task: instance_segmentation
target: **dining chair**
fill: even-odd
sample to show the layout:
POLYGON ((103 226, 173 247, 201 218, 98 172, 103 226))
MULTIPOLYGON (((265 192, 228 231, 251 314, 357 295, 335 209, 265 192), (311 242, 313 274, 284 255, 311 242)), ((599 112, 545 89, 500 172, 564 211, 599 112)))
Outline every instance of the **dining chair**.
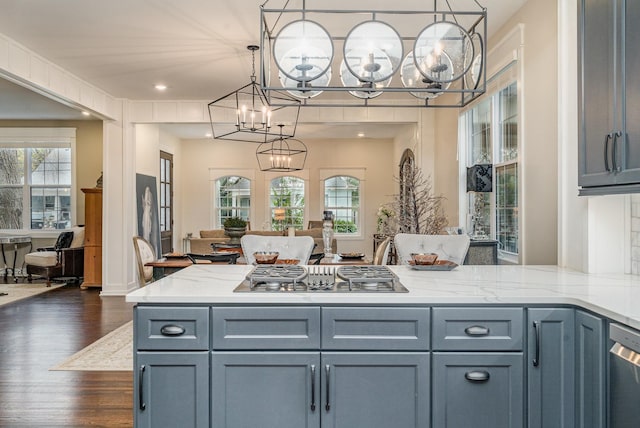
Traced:
POLYGON ((241 244, 244 256, 247 264, 255 264, 255 258, 253 254, 256 252, 279 252, 279 259, 294 259, 299 260, 299 264, 303 265, 307 265, 315 244, 314 239, 309 236, 295 236, 293 237, 285 236, 244 235, 241 239, 241 244))
POLYGON ((433 253, 437 254, 439 259, 448 260, 462 266, 470 244, 470 239, 468 235, 441 235, 407 234, 401 233, 395 235, 394 244, 398 258, 398 264, 408 264, 411 259, 411 253, 433 253))
POLYGON ((387 265, 388 257, 391 247, 392 237, 386 237, 383 241, 379 243, 376 249, 373 259, 372 264, 375 265, 387 265))
POLYGON ((139 282, 141 286, 147 285, 149 283, 154 281, 153 272, 153 267, 149 266, 145 266, 145 264, 156 260, 155 250, 148 240, 136 235, 133 239, 134 250, 136 255, 137 264, 138 268, 139 282))

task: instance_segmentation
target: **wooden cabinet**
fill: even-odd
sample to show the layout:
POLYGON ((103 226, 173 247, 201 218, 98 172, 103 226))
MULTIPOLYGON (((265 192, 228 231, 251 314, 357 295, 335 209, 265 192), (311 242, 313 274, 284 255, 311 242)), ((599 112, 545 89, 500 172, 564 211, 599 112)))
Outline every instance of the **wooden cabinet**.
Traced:
POLYGON ((575 355, 574 309, 566 308, 529 308, 528 313, 528 354, 527 358, 528 372, 528 389, 529 403, 528 410, 529 428, 543 428, 552 427, 569 428, 575 426, 575 355))
POLYGON ((640 2, 620 0, 579 0, 579 183, 581 195, 640 192, 640 57, 637 53, 637 47, 640 42, 640 26, 636 25, 640 17, 640 2))
POLYGON ((83 188, 82 190, 85 195, 85 231, 84 254, 84 279, 81 288, 94 287, 102 287, 102 188, 83 188))

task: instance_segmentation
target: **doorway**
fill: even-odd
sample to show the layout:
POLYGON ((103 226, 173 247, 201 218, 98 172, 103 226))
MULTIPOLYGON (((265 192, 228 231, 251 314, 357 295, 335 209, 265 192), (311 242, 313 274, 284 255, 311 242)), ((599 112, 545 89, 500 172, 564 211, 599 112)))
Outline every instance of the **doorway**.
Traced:
POLYGON ((164 151, 160 151, 160 223, 161 245, 162 254, 173 252, 173 162, 173 155, 164 151))

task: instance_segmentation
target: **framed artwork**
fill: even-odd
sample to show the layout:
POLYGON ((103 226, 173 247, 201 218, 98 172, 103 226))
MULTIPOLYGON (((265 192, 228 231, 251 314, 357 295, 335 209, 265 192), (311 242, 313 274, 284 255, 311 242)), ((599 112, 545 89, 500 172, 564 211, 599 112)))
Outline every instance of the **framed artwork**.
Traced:
POLYGON ((162 254, 161 247, 158 203, 157 192, 156 177, 140 174, 136 174, 137 215, 138 219, 138 235, 150 242, 156 252, 158 259, 162 254))

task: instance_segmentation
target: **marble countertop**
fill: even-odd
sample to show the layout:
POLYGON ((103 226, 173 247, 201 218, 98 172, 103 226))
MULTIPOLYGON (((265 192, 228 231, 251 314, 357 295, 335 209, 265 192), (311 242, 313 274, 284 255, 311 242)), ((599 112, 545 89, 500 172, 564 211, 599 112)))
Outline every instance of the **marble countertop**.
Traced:
POLYGON ((409 293, 324 293, 320 292, 286 293, 232 293, 234 289, 253 267, 245 265, 194 265, 128 294, 126 301, 142 304, 362 304, 370 305, 443 304, 461 304, 576 305, 640 330, 640 276, 620 274, 587 274, 551 266, 460 266, 452 271, 416 271, 407 266, 389 266, 398 276, 402 284, 409 289, 409 293))

